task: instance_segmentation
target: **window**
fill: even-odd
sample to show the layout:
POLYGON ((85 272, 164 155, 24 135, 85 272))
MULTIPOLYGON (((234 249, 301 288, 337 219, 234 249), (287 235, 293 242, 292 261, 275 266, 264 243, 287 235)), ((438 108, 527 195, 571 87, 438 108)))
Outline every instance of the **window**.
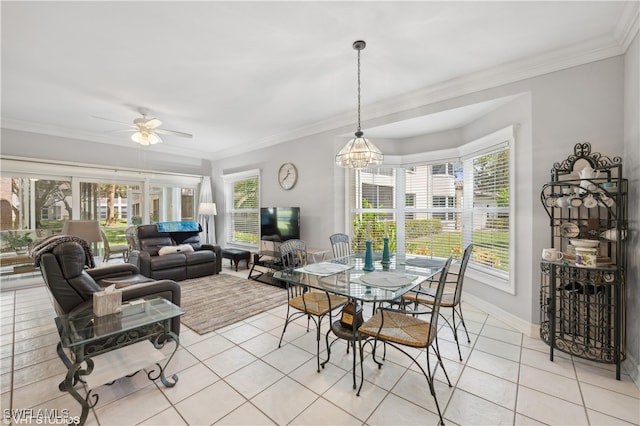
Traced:
POLYGON ((411 164, 411 167, 385 168, 383 173, 374 168, 351 172, 351 196, 352 238, 356 243, 353 250, 364 251, 363 240, 372 239, 375 247, 381 243, 383 235, 389 235, 393 249, 408 254, 428 256, 461 258, 464 247, 471 243, 476 244, 469 268, 485 274, 481 280, 486 283, 513 292, 513 284, 510 280, 511 262, 509 256, 512 239, 513 218, 510 212, 513 204, 510 188, 512 182, 510 165, 513 157, 513 127, 505 129, 461 147, 458 152, 459 159, 447 159, 438 163, 411 164))
POLYGON ((224 176, 226 205, 228 206, 227 213, 225 234, 226 242, 230 244, 235 244, 257 246, 259 240, 260 224, 259 220, 260 216, 259 191, 259 171, 252 171, 250 172, 224 176))

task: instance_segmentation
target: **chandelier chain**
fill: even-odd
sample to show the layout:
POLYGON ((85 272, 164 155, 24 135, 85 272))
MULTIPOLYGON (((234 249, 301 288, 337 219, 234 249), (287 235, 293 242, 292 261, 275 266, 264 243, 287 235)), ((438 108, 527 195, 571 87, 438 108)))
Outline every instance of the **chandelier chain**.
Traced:
POLYGON ((360 63, 360 54, 362 50, 358 49, 357 54, 357 119, 358 123, 357 124, 357 131, 360 132, 361 130, 361 92, 360 88, 361 84, 360 63))

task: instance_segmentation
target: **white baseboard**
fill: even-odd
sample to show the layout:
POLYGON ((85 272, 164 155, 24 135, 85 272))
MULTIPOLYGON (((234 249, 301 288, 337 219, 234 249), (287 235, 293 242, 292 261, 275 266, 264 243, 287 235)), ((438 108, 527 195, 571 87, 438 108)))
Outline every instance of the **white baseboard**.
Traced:
POLYGON ((529 322, 510 313, 484 300, 467 293, 463 294, 463 301, 470 304, 497 319, 530 337, 539 338, 539 332, 540 326, 529 322))

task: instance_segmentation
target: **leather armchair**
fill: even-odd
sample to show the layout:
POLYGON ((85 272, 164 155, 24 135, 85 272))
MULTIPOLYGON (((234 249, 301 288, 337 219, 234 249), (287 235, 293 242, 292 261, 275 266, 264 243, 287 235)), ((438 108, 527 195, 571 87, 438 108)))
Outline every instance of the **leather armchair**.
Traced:
POLYGON ((178 281, 220 273, 222 266, 222 250, 220 246, 216 245, 201 244, 199 232, 159 232, 155 224, 138 226, 136 232, 138 249, 131 252, 129 262, 138 267, 142 275, 157 279, 170 279, 178 281), (183 252, 159 255, 160 248, 173 246, 187 244, 193 248, 193 252, 183 252))
MULTIPOLYGON (((93 303, 93 293, 101 291, 112 283, 105 283, 101 280, 110 279, 128 280, 133 283, 121 288, 123 301, 146 298, 162 297, 179 306, 181 301, 181 288, 176 282, 169 280, 155 281, 142 276, 134 265, 128 264, 120 264, 92 269, 85 269, 86 254, 83 248, 79 243, 70 241, 59 244, 50 251, 41 255, 40 262, 41 273, 54 299, 54 306, 58 315, 64 315, 77 311, 91 308, 93 303), (146 278, 147 282, 138 282, 146 278)), ((180 328, 180 318, 176 317, 172 321, 171 327, 174 333, 179 334, 180 328)))

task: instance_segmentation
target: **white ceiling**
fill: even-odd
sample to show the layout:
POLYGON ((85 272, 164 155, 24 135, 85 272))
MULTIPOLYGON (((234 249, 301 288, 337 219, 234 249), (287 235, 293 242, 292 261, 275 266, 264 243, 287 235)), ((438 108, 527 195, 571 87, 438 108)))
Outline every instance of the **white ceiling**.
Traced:
MULTIPOLYGON (((124 126, 91 117, 99 116, 130 123, 142 107, 164 122, 164 128, 193 133, 193 140, 166 136, 163 143, 146 149, 216 158, 327 129, 356 125, 356 53, 352 47, 353 40, 364 39, 368 46, 362 53, 362 120, 394 112, 394 102, 404 95, 422 93, 477 73, 502 67, 513 71, 531 67, 566 56, 594 58, 587 53, 597 51, 604 57, 623 52, 632 27, 637 26, 637 1, 443 2, 270 2, 164 2, 58 2, 2 1, 2 127, 128 146, 133 144, 127 133, 112 133, 124 126)), ((394 138, 454 127, 496 105, 492 103, 373 129, 366 135, 394 138)))

